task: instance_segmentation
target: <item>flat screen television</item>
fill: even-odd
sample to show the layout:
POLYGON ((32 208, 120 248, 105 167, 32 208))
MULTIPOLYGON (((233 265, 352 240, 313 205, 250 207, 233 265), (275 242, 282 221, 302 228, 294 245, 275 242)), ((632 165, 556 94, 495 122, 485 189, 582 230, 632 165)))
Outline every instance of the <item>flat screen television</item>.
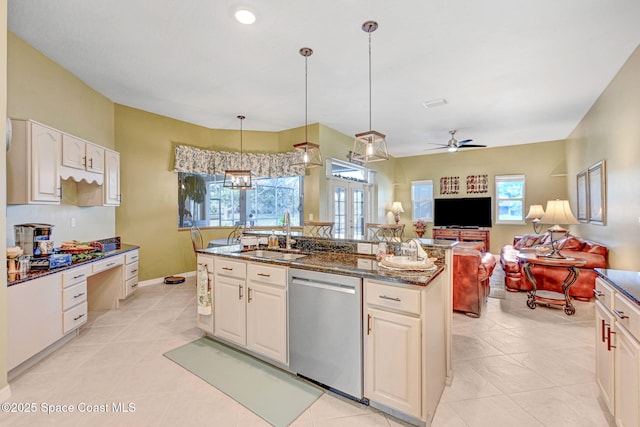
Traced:
POLYGON ((474 197, 472 198, 438 198, 434 199, 434 225, 445 227, 492 227, 492 210, 491 197, 474 197))

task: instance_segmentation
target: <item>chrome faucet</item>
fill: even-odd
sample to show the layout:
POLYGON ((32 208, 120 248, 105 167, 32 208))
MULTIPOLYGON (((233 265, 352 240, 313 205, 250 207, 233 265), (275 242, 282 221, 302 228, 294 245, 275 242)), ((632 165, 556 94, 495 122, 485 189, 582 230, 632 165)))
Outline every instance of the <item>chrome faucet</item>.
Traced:
POLYGON ((286 249, 291 249, 291 225, 290 214, 288 210, 284 210, 284 219, 283 230, 286 235, 286 249))

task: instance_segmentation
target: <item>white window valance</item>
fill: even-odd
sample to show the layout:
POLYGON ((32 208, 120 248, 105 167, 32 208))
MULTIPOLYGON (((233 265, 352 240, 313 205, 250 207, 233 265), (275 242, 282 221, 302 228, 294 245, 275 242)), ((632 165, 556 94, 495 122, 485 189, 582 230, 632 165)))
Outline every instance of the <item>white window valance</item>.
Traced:
POLYGON ((285 176, 296 176, 305 174, 305 167, 301 165, 291 165, 295 160, 295 152, 276 153, 272 154, 264 153, 243 153, 241 161, 240 152, 227 152, 206 150, 182 145, 176 145, 174 171, 179 172, 213 175, 224 174, 225 170, 240 169, 248 169, 254 172, 259 178, 273 178, 285 176))

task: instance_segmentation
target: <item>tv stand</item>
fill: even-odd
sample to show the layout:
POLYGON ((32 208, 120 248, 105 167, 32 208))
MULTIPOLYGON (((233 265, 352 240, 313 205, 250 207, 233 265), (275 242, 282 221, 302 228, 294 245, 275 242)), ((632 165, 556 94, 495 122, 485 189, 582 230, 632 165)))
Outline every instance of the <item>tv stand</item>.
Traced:
POLYGON ((443 239, 461 241, 482 241, 484 244, 484 251, 490 252, 490 230, 488 229, 461 227, 454 228, 433 228, 433 239, 443 239))

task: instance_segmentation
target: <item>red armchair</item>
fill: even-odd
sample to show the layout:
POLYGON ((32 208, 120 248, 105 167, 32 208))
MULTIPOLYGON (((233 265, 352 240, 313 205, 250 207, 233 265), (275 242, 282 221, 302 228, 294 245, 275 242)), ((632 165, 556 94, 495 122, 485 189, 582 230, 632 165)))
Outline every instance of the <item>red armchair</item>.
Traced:
MULTIPOLYGON (((579 300, 588 301, 593 296, 596 274, 594 268, 606 268, 608 251, 606 247, 597 243, 574 236, 569 235, 557 242, 559 250, 565 256, 585 260, 586 264, 579 268, 579 278, 570 289, 569 295, 579 300)), ((505 285, 508 291, 531 290, 531 285, 524 272, 522 266, 517 259, 518 251, 524 249, 534 250, 535 246, 551 244, 549 234, 539 235, 527 235, 523 236, 511 245, 504 246, 501 251, 500 262, 505 274, 505 285)), ((545 266, 535 265, 530 269, 537 283, 537 290, 546 290, 562 292, 561 285, 567 274, 566 268, 562 267, 545 266)))
POLYGON ((483 242, 475 243, 464 243, 460 242, 454 247, 453 258, 453 310, 463 312, 469 316, 480 317, 483 308, 486 303, 490 289, 489 281, 492 273, 496 265, 496 261, 494 257, 491 253, 481 252, 483 242))

